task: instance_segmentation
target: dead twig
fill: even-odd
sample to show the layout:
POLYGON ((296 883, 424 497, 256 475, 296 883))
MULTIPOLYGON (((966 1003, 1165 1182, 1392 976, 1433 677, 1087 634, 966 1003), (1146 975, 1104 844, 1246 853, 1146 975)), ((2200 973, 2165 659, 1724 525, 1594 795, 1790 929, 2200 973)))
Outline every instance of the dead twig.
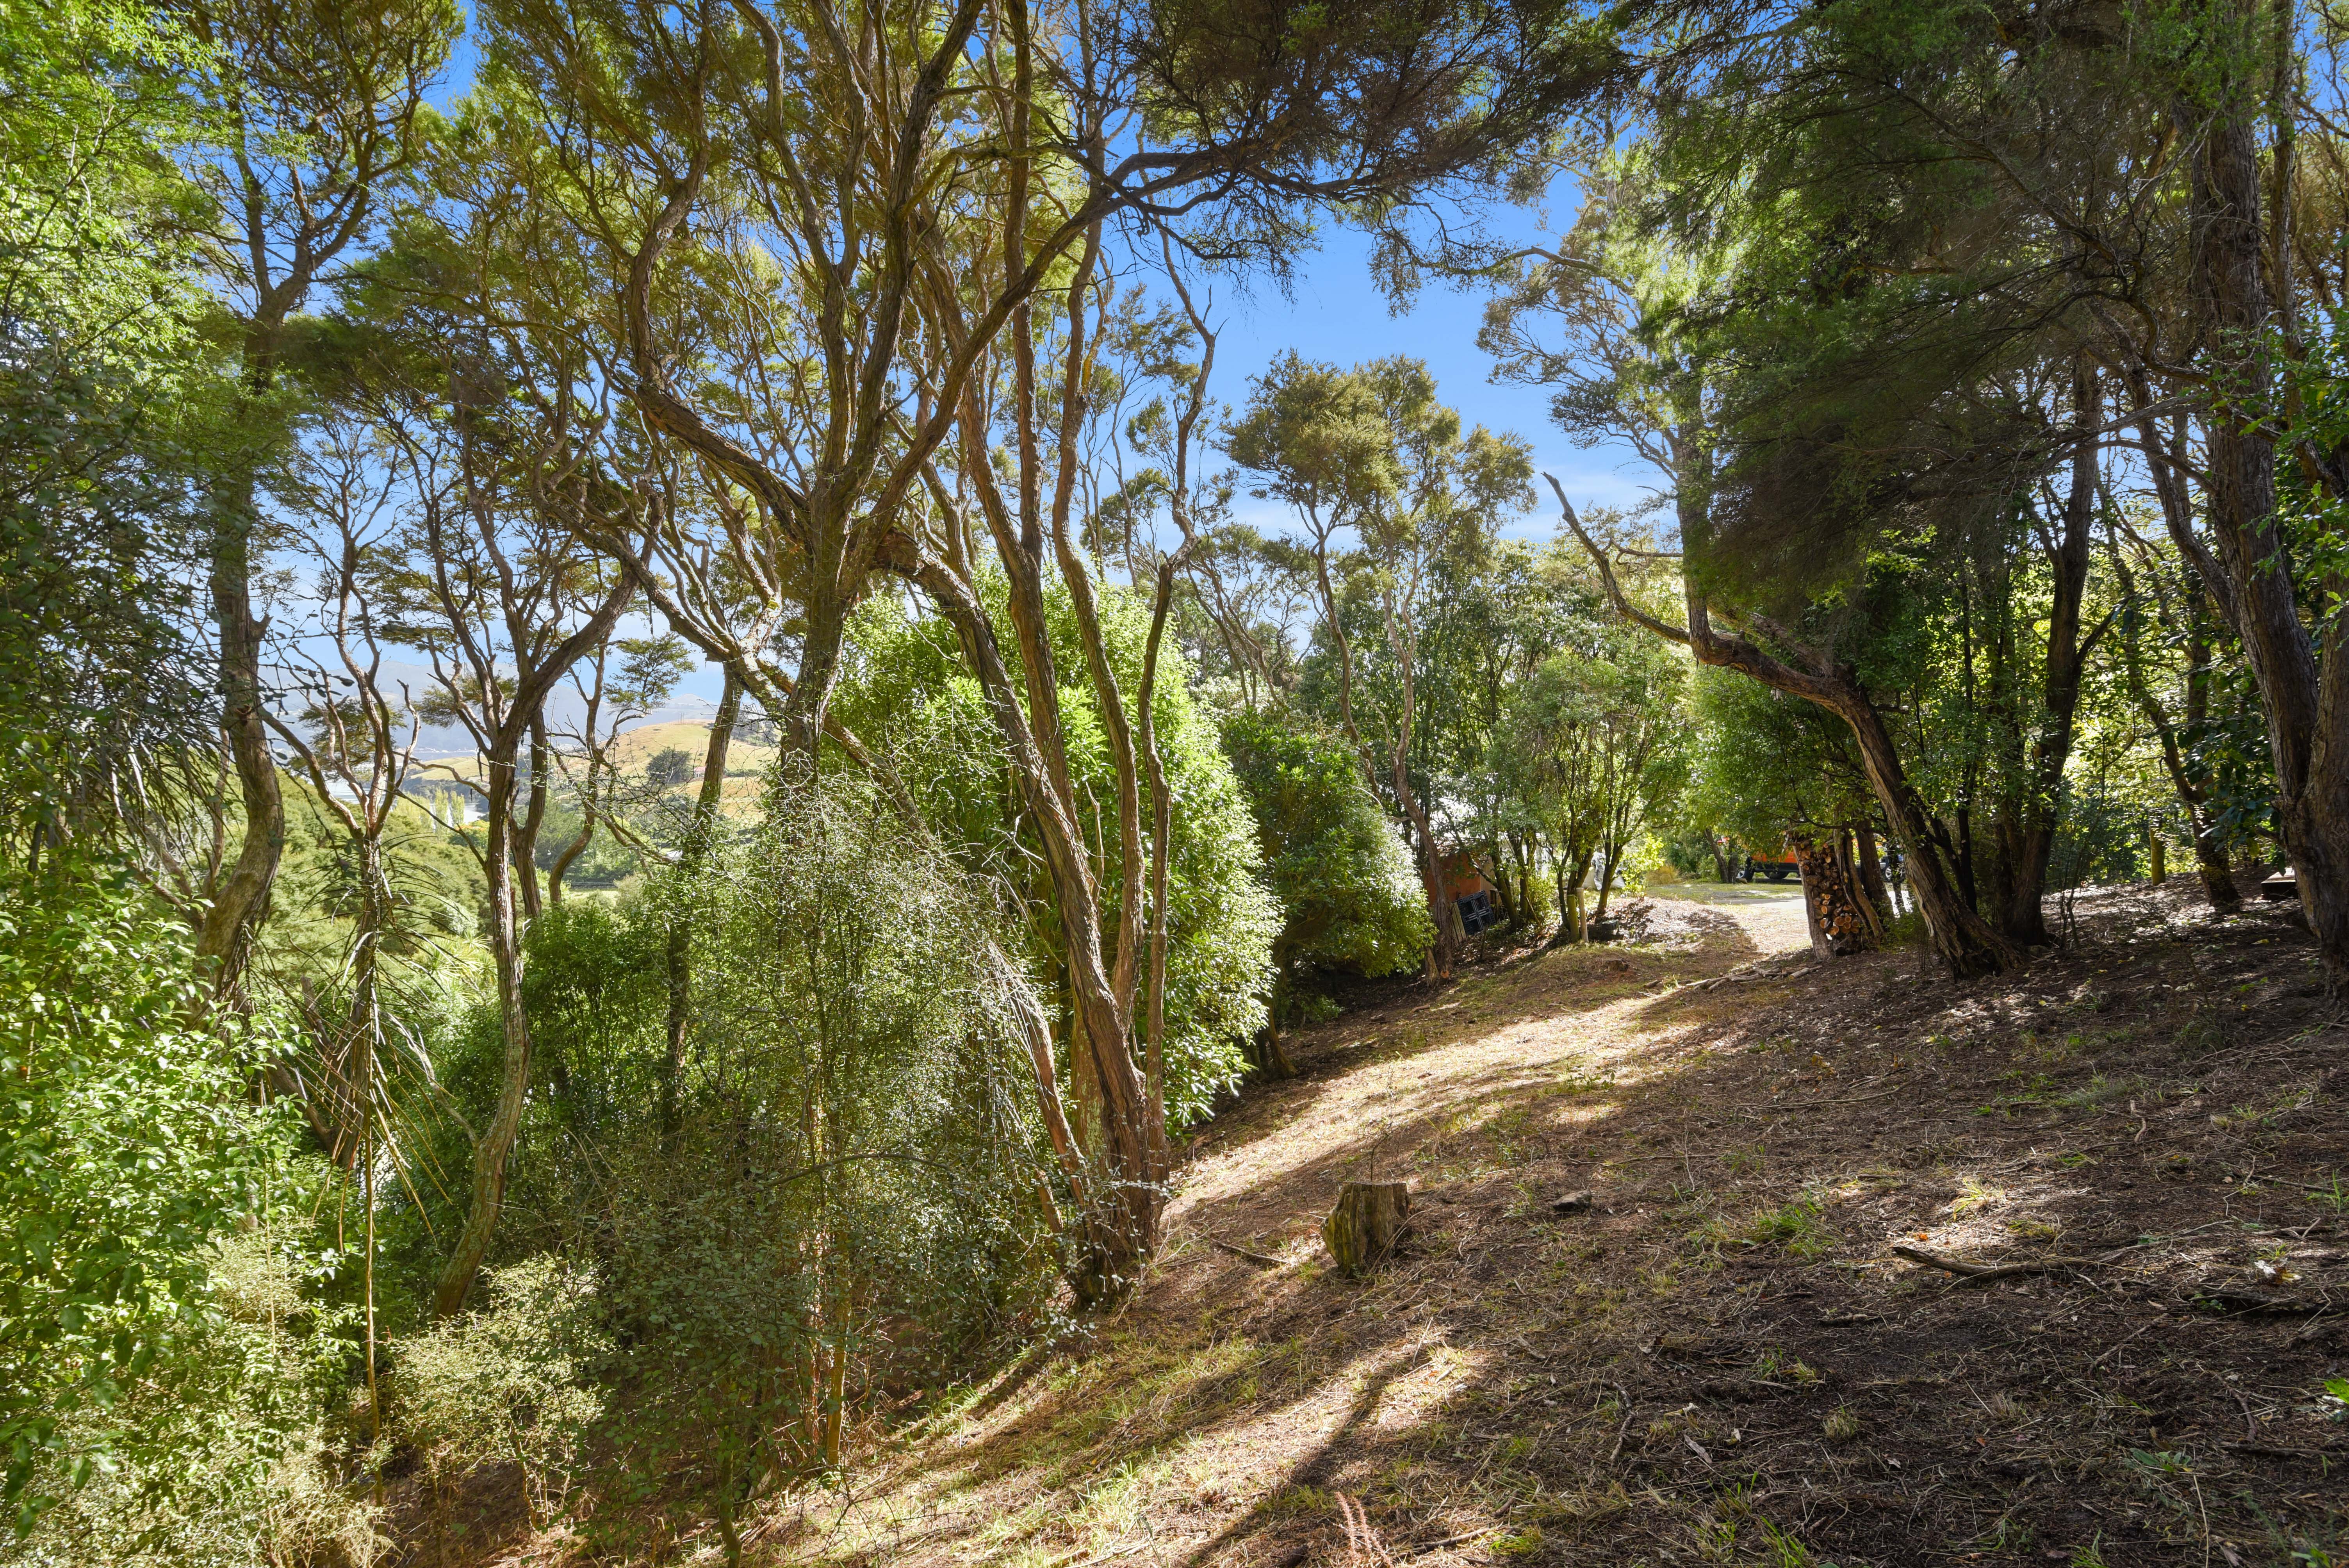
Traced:
POLYGON ((1876 1094, 1824 1100, 1803 1100, 1773 1102, 1787 1108, 1806 1109, 1822 1107, 1863 1103, 1888 1098, 1910 1091, 1911 1086, 1905 1085, 1876 1094))
POLYGON ((1610 1383, 1606 1385, 1614 1390, 1623 1404, 1624 1414, 1608 1457, 1607 1462, 1611 1466, 1619 1459, 1633 1418, 1633 1407, 1629 1392, 1619 1384, 1610 1383))
POLYGON ((2220 1446, 2230 1452, 2267 1457, 2314 1460, 2321 1462, 2327 1461, 2347 1450, 2335 1448, 2305 1449, 2251 1442, 2223 1441, 2220 1446))
POLYGON ((2093 1370, 2137 1338, 2166 1320, 2165 1315, 2157 1316, 2109 1347, 2088 1364, 2089 1369, 2093 1370))
POLYGON ((1974 1263, 1931 1253, 1914 1247, 1896 1245, 1889 1249, 1897 1256, 1960 1276, 1962 1284, 1978 1284, 2006 1277, 2057 1272, 2067 1269, 2098 1266, 2105 1260, 2068 1257, 2059 1257, 2031 1262, 1997 1264, 1974 1263))
POLYGON ((2219 1286, 2198 1291, 2194 1298, 2197 1304, 2226 1308, 2237 1315, 2258 1314, 2299 1315, 2321 1315, 2332 1310, 2333 1303, 2323 1299, 2300 1296, 2271 1295, 2241 1287, 2219 1286))

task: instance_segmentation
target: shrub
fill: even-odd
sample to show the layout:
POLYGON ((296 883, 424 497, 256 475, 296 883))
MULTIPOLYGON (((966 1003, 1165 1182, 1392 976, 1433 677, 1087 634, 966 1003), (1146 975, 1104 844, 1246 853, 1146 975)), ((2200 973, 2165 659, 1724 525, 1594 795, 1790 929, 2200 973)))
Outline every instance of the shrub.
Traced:
POLYGON ((205 1004, 183 925, 110 868, 67 863, 0 878, 0 1075, 11 1090, 0 1099, 0 1454, 5 1454, 5 1500, 23 1530, 70 1489, 120 1460, 168 1469, 169 1443, 156 1447, 137 1420, 107 1418, 204 1319, 212 1244, 258 1212, 266 1177, 285 1148, 279 1123, 247 1105, 237 1026, 199 1026, 205 1004))
POLYGON ((1265 876, 1279 903, 1283 923, 1273 945, 1274 965, 1285 995, 1310 969, 1343 970, 1371 977, 1416 967, 1433 940, 1433 924, 1404 846, 1363 779, 1359 759, 1343 738, 1301 715, 1282 711, 1242 711, 1226 717, 1222 740, 1254 817, 1265 876))
POLYGON ((512 1461, 522 1471, 525 1502, 534 1525, 567 1494, 590 1429, 604 1411, 604 1398, 590 1375, 613 1349, 603 1327, 592 1275, 549 1253, 489 1271, 489 1307, 439 1325, 396 1346, 398 1420, 402 1434, 432 1454, 437 1468, 512 1461))

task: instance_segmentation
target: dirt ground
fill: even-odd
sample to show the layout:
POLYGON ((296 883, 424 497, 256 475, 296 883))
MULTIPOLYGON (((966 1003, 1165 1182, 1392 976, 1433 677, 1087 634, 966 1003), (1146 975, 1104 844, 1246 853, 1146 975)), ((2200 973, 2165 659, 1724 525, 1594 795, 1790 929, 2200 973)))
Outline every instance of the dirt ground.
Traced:
POLYGON ((1800 885, 1765 883, 1685 883, 1659 888, 1651 902, 1694 903, 1719 909, 1732 916, 1758 953, 1767 954, 1808 946, 1809 935, 1800 885))
POLYGON ((1164 1258, 1136 1300, 907 1430, 844 1491, 771 1505, 752 1529, 752 1561, 805 1564, 1240 1565, 2040 1563, 2320 1566, 2349 1559, 2349 1430, 2323 1383, 2345 1373, 2342 1025, 2323 999, 2304 934, 2271 908, 2215 920, 2178 883, 2080 898, 2070 947, 2011 978, 1951 985, 1909 950, 1815 965, 1785 898, 1653 898, 1624 945, 1495 955, 1451 987, 1386 991, 1298 1041, 1300 1078, 1251 1090, 1193 1140, 1164 1258), (1408 1181, 1414 1223, 1394 1256, 1359 1280, 1330 1268, 1316 1230, 1343 1181, 1408 1181))

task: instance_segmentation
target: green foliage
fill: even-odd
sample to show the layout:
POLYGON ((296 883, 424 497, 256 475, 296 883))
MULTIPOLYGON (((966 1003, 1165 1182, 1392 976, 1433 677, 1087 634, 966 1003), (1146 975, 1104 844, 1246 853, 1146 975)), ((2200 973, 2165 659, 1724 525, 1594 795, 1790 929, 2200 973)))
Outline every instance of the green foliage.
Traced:
POLYGON ((1689 790, 1691 816, 1752 851, 1777 851, 1790 832, 1824 832, 1863 817, 1873 809, 1847 726, 1816 706, 1776 694, 1733 672, 1706 669, 1695 672, 1693 714, 1697 727, 1689 790))
MULTIPOLYGON (((565 888, 612 889, 646 870, 644 858, 600 821, 587 846, 570 861, 564 877, 565 888)), ((541 872, 551 876, 559 860, 577 838, 583 815, 575 800, 557 794, 547 806, 533 853, 534 863, 541 872)))
POLYGON ((1222 726, 1223 745, 1254 817, 1266 876, 1283 911, 1283 924, 1272 948, 1276 969, 1285 985, 1295 985, 1299 968, 1340 969, 1371 977, 1417 966, 1433 936, 1423 897, 1406 850, 1364 780, 1360 760, 1345 738, 1299 713, 1274 708, 1228 713, 1222 726))
POLYGON ((666 1017, 665 955, 667 941, 663 910, 638 898, 618 901, 574 899, 546 909, 529 929, 523 994, 539 1045, 561 1054, 566 1077, 574 1064, 583 1079, 577 1088, 611 1079, 613 1088, 631 1094, 649 1085, 634 1079, 626 1057, 666 1017))
POLYGON ((171 1476, 171 1440, 128 1412, 125 1400, 185 1348, 216 1310, 207 1295, 213 1245, 256 1213, 284 1150, 276 1116, 250 1108, 243 1064, 268 1041, 260 1025, 207 1024, 184 928, 110 868, 62 859, 37 874, 10 873, 0 886, 0 1072, 10 1090, 0 1101, 0 1454, 5 1454, 5 1499, 22 1530, 103 1463, 129 1462, 160 1485, 171 1476), (67 1459, 61 1475, 46 1462, 55 1454, 67 1459))
MULTIPOLYGON (((392 901, 383 936, 385 951, 395 956, 421 956, 440 939, 473 936, 481 927, 487 901, 486 881, 479 861, 457 833, 440 825, 419 803, 404 800, 395 806, 381 841, 383 869, 392 901)), ((346 926, 357 912, 360 895, 357 851, 344 829, 319 803, 304 781, 284 777, 287 841, 274 898, 282 915, 307 915, 346 926)))
POLYGON ((406 1439, 458 1468, 500 1461, 513 1462, 523 1473, 533 1520, 568 1491, 594 1425, 604 1412, 606 1398, 593 1379, 614 1350, 595 1302, 593 1279, 552 1254, 541 1254, 488 1272, 489 1305, 437 1325, 395 1346, 398 1427, 406 1439))
POLYGON ((561 1068, 529 1123, 512 1171, 516 1209, 543 1216, 540 1229, 509 1228, 510 1249, 560 1244, 596 1273, 601 1307, 626 1344, 630 1398, 609 1429, 617 1441, 707 1460, 706 1475, 822 1470, 836 1460, 838 1422, 877 1385, 949 1381, 977 1347, 1045 1322, 1061 1260, 1036 1194, 1057 1182, 1035 1114, 1032 1082, 1007 1007, 1009 977, 988 953, 1003 925, 966 874, 911 834, 869 788, 835 777, 815 791, 778 787, 762 826, 720 837, 699 869, 668 871, 618 904, 569 901, 533 926, 528 997, 538 1044, 561 1068), (667 1060, 668 942, 679 921, 688 939, 691 998, 682 1059, 667 1060))
MULTIPOLYGON (((1169 1127, 1193 1122, 1243 1070, 1239 1045, 1262 1024, 1271 946, 1281 915, 1258 877, 1256 826, 1210 720, 1185 683, 1183 665, 1164 651, 1153 717, 1173 803, 1165 1049, 1169 1127)), ((834 706, 853 730, 892 756, 931 826, 963 867, 1018 890, 1035 886, 1037 850, 1007 781, 1000 740, 943 621, 910 618, 893 602, 873 602, 854 624, 860 667, 843 686, 834 706)), ((1102 846, 1103 923, 1114 928, 1122 878, 1114 769, 1076 641, 1073 614, 1062 592, 1048 598, 1071 776, 1088 842, 1102 846)), ((1123 694, 1139 689, 1147 611, 1133 593, 1112 590, 1100 598, 1102 634, 1123 694)), ((1038 973, 1052 972, 1061 938, 1057 921, 1040 901, 1020 910, 1028 927, 1019 942, 1038 973)))
POLYGON ((211 463, 240 443, 219 421, 219 394, 194 325, 202 307, 191 234, 202 205, 168 155, 201 125, 179 98, 175 77, 199 52, 160 13, 85 0, 0 8, 0 833, 21 834, 37 819, 98 831, 127 813, 150 818, 196 781, 188 756, 212 741, 209 696, 187 628, 202 530, 193 491, 211 463))
POLYGON ((1516 813, 1537 827, 1550 851, 1563 935, 1579 938, 1583 930, 1582 886, 1596 864, 1602 887, 1618 883, 1652 815, 1660 815, 1677 791, 1684 765, 1679 706, 1686 675, 1680 660, 1652 638, 1629 628, 1610 626, 1600 631, 1596 647, 1555 653, 1526 676, 1511 694, 1493 744, 1490 767, 1516 813))
POLYGON ((88 1480, 60 1496, 14 1549, 0 1542, 0 1562, 20 1568, 57 1568, 101 1563, 115 1568, 251 1568, 320 1561, 364 1562, 382 1549, 370 1506, 345 1485, 352 1453, 365 1439, 346 1402, 356 1313, 330 1302, 332 1277, 356 1260, 311 1250, 313 1206, 326 1195, 320 1181, 280 1190, 277 1211, 210 1251, 203 1310, 189 1315, 164 1353, 114 1406, 68 1418, 42 1473, 65 1479, 85 1460, 93 1461, 88 1480))

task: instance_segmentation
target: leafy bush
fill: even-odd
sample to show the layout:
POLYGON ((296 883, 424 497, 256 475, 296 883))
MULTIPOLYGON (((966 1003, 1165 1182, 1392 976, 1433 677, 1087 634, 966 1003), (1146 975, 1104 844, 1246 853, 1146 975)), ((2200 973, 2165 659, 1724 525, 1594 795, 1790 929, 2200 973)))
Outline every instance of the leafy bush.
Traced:
POLYGON ((371 1503, 347 1483, 361 1437, 338 1418, 359 1411, 337 1408, 348 1387, 350 1311, 322 1306, 324 1274, 342 1261, 334 1254, 304 1256, 302 1212, 320 1190, 308 1182, 288 1191, 283 1221, 236 1233, 211 1253, 205 1301, 149 1371, 110 1408, 77 1411, 60 1422, 58 1444, 41 1467, 46 1475, 64 1475, 87 1458, 91 1463, 88 1481, 63 1493, 13 1550, 0 1542, 0 1561, 16 1568, 251 1568, 293 1563, 369 1561, 383 1549, 371 1503))
POLYGON ((657 1471, 681 1456, 698 1474, 721 1521, 759 1476, 819 1473, 834 1464, 859 1410, 878 1389, 939 1386, 965 1374, 990 1342, 1018 1338, 1049 1322, 1061 1262, 1042 1193, 1058 1182, 1037 1118, 1031 1069, 1001 1010, 1003 974, 987 950, 1004 924, 968 876, 908 831, 866 787, 835 776, 815 789, 776 788, 761 827, 720 838, 698 870, 669 870, 616 907, 565 903, 532 930, 529 995, 536 1043, 564 1074, 535 1104, 513 1168, 512 1212, 545 1216, 542 1231, 510 1228, 509 1239, 593 1257, 600 1306, 621 1346, 609 1372, 626 1396, 607 1425, 610 1437, 657 1471), (681 1057, 667 1057, 668 935, 682 922, 689 934, 689 1006, 681 1057))
POLYGON ((605 1399, 591 1376, 614 1348, 603 1327, 592 1275, 547 1253, 489 1272, 489 1306, 440 1324, 396 1346, 398 1425, 404 1436, 431 1454, 437 1466, 464 1468, 503 1460, 519 1466, 533 1524, 567 1494, 592 1426, 604 1412, 605 1399))
MULTIPOLYGON (((1262 882, 1247 800, 1171 648, 1163 655, 1152 714, 1173 804, 1165 1047, 1167 1124, 1176 1130, 1197 1119, 1244 1069, 1240 1045, 1263 1025, 1268 974, 1280 913, 1262 882)), ((836 697, 836 712, 865 741, 889 753, 957 864, 1009 890, 1036 886, 1032 832, 1020 832, 1026 807, 1008 793, 1003 744, 944 621, 909 615, 895 599, 874 598, 862 608, 854 625, 859 660, 836 697)), ((1104 926, 1114 930, 1122 881, 1115 771, 1063 590, 1048 594, 1070 770, 1085 841, 1098 847, 1104 926)), ((1127 697, 1138 690, 1149 613, 1135 594, 1106 591, 1098 605, 1110 662, 1127 697)), ((1040 975, 1058 970, 1059 923, 1040 897, 1012 912, 1029 929, 1005 937, 1040 975)))
POLYGON ((247 1063, 279 1043, 269 1025, 208 1014, 183 924, 113 868, 67 859, 0 879, 0 1070, 13 1091, 0 1100, 0 1449, 17 1539, 0 1560, 23 1563, 243 1564, 299 1557, 322 1542, 364 1542, 367 1520, 335 1482, 330 1419, 350 1367, 347 1314, 324 1305, 322 1285, 342 1259, 307 1240, 324 1168, 289 1159, 287 1122, 250 1102, 247 1063))
POLYGON ((1273 947, 1276 970, 1287 986, 1306 968, 1345 970, 1371 977, 1415 967, 1433 939, 1433 925, 1404 846, 1363 779, 1360 763, 1346 739, 1299 713, 1269 709, 1232 712, 1223 721, 1222 742, 1253 814, 1266 877, 1279 903, 1284 921, 1273 947))
POLYGON ((105 1418, 211 1311, 206 1294, 212 1244, 259 1211, 264 1186, 284 1147, 273 1117, 248 1109, 236 1025, 200 1026, 204 1002, 183 926, 111 869, 65 862, 0 880, 0 1071, 12 1091, 0 1099, 0 1451, 5 1454, 5 1500, 22 1528, 105 1463, 161 1460, 135 1421, 105 1418), (69 1429, 75 1450, 61 1477, 42 1460, 63 1452, 69 1429))

